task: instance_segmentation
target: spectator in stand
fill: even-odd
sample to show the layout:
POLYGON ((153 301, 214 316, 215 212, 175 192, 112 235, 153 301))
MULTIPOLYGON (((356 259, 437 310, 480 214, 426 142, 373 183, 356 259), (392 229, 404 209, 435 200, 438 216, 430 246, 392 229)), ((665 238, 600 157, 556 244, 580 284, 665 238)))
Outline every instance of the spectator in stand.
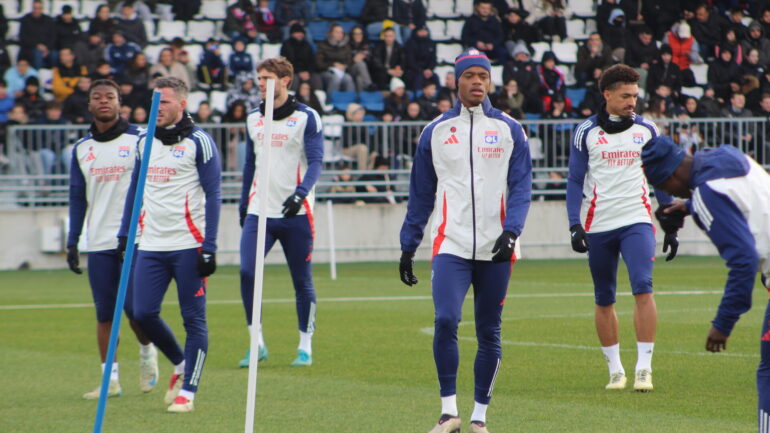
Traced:
MULTIPOLYGON (((424 125, 413 125, 403 126, 397 129, 396 154, 412 157, 414 156, 422 130, 424 125)), ((426 115, 422 110, 419 104, 415 101, 408 103, 407 108, 403 115, 402 121, 407 122, 423 122, 428 119, 426 115)))
POLYGON ((720 50, 718 59, 711 64, 708 71, 708 82, 713 85, 717 100, 727 101, 733 91, 738 90, 731 87, 731 82, 738 82, 740 78, 741 69, 733 60, 733 52, 723 45, 720 50))
POLYGON ((260 38, 264 41, 272 43, 279 42, 282 40, 281 35, 282 35, 279 23, 277 22, 273 13, 269 7, 269 0, 258 0, 258 7, 256 11, 256 17, 257 31, 260 38))
POLYGON ((140 106, 149 106, 149 102, 148 93, 139 89, 135 89, 132 83, 127 81, 119 81, 121 104, 129 107, 133 112, 133 108, 140 106))
POLYGON ((692 96, 685 96, 684 113, 688 118, 693 119, 702 118, 706 117, 704 112, 698 101, 698 99, 692 96))
POLYGON ((176 20, 188 21, 193 19, 193 17, 199 13, 201 5, 201 0, 170 0, 166 2, 172 4, 172 12, 176 20))
POLYGON ((515 8, 517 9, 509 9, 502 22, 503 32, 503 37, 506 47, 511 59, 513 56, 512 51, 516 45, 521 41, 527 44, 531 44, 542 40, 538 28, 525 21, 529 14, 526 10, 515 8))
POLYGON ((401 37, 400 26, 392 20, 392 5, 390 0, 366 0, 359 17, 359 21, 366 25, 368 39, 373 40, 381 37, 381 34, 384 29, 385 20, 392 22, 392 27, 396 32, 397 41, 401 42, 401 37))
POLYGON ((736 37, 739 41, 745 39, 748 32, 748 28, 743 24, 743 18, 744 18, 742 9, 738 7, 730 10, 727 14, 728 21, 729 27, 735 31, 736 37))
POLYGON ((652 64, 659 56, 657 45, 652 36, 652 31, 647 25, 643 25, 638 28, 637 37, 630 37, 628 43, 624 60, 626 64, 636 69, 637 72, 640 73, 640 83, 646 83, 647 75, 652 64))
POLYGON ((92 116, 88 108, 88 92, 92 82, 91 77, 84 77, 79 80, 75 91, 63 102, 63 116, 69 121, 76 124, 89 124, 92 120, 92 116))
POLYGON ((129 122, 130 122, 132 113, 133 113, 133 109, 131 106, 125 105, 121 105, 120 110, 120 117, 124 119, 129 122))
POLYGON ((602 71, 598 69, 595 69, 593 75, 593 80, 587 85, 584 97, 577 110, 577 117, 583 118, 587 118, 599 112, 601 106, 604 102, 604 97, 600 91, 598 84, 602 71))
POLYGON ((760 63, 760 56, 759 51, 755 48, 750 48, 747 52, 744 60, 740 66, 741 76, 751 76, 756 78, 758 82, 762 80, 765 74, 766 67, 760 63))
POLYGON ((757 141, 757 147, 754 156, 757 161, 764 164, 768 162, 765 157, 770 149, 770 144, 767 139, 770 138, 770 94, 765 93, 761 95, 759 106, 755 112, 754 115, 758 117, 764 117, 765 119, 764 123, 759 125, 757 141))
POLYGON ((692 34, 698 42, 701 56, 709 62, 715 59, 715 50, 722 40, 722 36, 725 32, 729 24, 716 10, 712 10, 705 2, 696 7, 694 18, 688 21, 692 34))
POLYGON ((69 4, 62 7, 62 13, 56 18, 55 25, 55 45, 56 50, 60 50, 63 48, 68 48, 73 49, 75 44, 81 37, 81 29, 79 24, 75 18, 74 20, 72 8, 69 4))
POLYGON ((622 62, 625 55, 625 49, 629 38, 630 40, 629 31, 626 26, 626 18, 622 8, 616 8, 611 11, 607 27, 606 25, 601 35, 603 40, 610 48, 615 59, 622 62))
MULTIPOLYGON (((750 146, 753 139, 753 129, 748 124, 738 121, 726 123, 726 128, 722 131, 724 135, 721 138, 720 143, 730 144, 736 147, 749 150, 754 149, 750 146)), ((721 110, 721 117, 728 118, 734 118, 736 119, 753 117, 753 113, 745 107, 746 100, 744 95, 736 92, 732 94, 729 100, 729 105, 721 110)))
POLYGON ((237 38, 233 40, 232 45, 233 50, 229 57, 228 66, 230 76, 234 81, 237 76, 245 74, 246 75, 252 75, 254 72, 254 63, 251 54, 246 51, 246 41, 242 38, 237 38))
POLYGON ((764 34, 760 23, 756 21, 752 21, 749 26, 746 38, 741 43, 743 53, 747 55, 751 49, 756 49, 758 53, 758 64, 762 66, 768 66, 770 63, 770 42, 764 34))
POLYGON ((142 91, 147 92, 151 76, 151 69, 146 56, 143 52, 140 52, 135 54, 129 65, 124 72, 122 77, 122 81, 130 82, 133 86, 133 88, 142 91))
POLYGON ((724 41, 716 47, 714 52, 717 58, 718 58, 721 51, 726 49, 732 51, 732 58, 735 63, 739 65, 743 62, 744 53, 743 51, 743 47, 737 38, 734 28, 728 28, 724 35, 724 41))
POLYGON ((609 47, 604 45, 601 37, 597 31, 589 35, 589 39, 578 49, 577 56, 577 63, 575 67, 575 76, 578 87, 584 87, 589 81, 593 79, 593 71, 598 68, 602 70, 614 64, 611 51, 609 47))
POLYGON ((302 103, 314 109, 317 113, 321 114, 325 114, 325 110, 323 108, 310 83, 306 81, 304 82, 300 83, 295 95, 297 102, 302 103))
POLYGON ((426 26, 426 9, 421 0, 393 0, 393 20, 400 25, 400 36, 399 43, 403 44, 408 41, 415 29, 426 26))
POLYGON ((121 1, 116 4, 114 8, 115 15, 120 15, 122 11, 123 6, 127 4, 131 5, 140 20, 145 21, 149 21, 154 19, 154 17, 150 8, 150 7, 141 0, 129 0, 125 1, 121 1))
POLYGON ((295 75, 290 86, 295 91, 301 82, 310 82, 312 87, 320 89, 324 87, 320 76, 317 72, 314 53, 311 45, 308 41, 305 31, 301 24, 296 23, 291 25, 290 30, 290 36, 284 42, 280 51, 281 56, 285 57, 294 67, 295 75))
MULTIPOLYGON (((353 181, 353 177, 348 163, 344 161, 339 161, 336 165, 336 169, 340 171, 340 173, 332 178, 333 185, 331 187, 329 191, 332 194, 351 194, 356 192, 356 186, 349 184, 339 184, 342 182, 347 183, 353 181)), ((353 197, 334 197, 329 199, 338 204, 347 204, 352 203, 355 201, 353 197)))
POLYGON ((373 182, 371 183, 365 183, 356 187, 357 192, 363 194, 377 194, 378 196, 371 197, 366 195, 362 201, 369 203, 396 204, 397 200, 395 199, 393 186, 386 182, 390 182, 390 176, 386 173, 390 168, 390 164, 388 158, 378 156, 374 161, 372 169, 384 172, 380 174, 375 173, 362 175, 358 180, 361 182, 373 182))
POLYGON ((146 124, 148 119, 148 115, 146 110, 144 107, 138 106, 133 109, 130 122, 136 124, 146 124))
POLYGON ((419 27, 412 33, 412 37, 408 40, 405 47, 406 62, 406 81, 409 85, 411 89, 420 89, 425 81, 430 81, 439 86, 438 76, 433 71, 437 64, 436 51, 436 43, 431 39, 427 28, 423 27, 419 27))
POLYGON ((437 106, 438 97, 437 94, 437 87, 435 83, 428 81, 424 81, 422 89, 422 93, 415 101, 420 107, 423 119, 426 120, 433 120, 439 113, 437 106))
POLYGON ((759 15, 759 20, 763 31, 763 35, 770 35, 770 5, 763 7, 759 15))
POLYGON ((644 22, 648 25, 652 27, 655 39, 660 40, 663 36, 679 18, 682 13, 682 9, 680 0, 642 0, 642 14, 644 18, 644 22))
POLYGON ((112 44, 107 46, 104 53, 106 60, 110 62, 111 70, 113 74, 118 75, 122 74, 125 69, 136 54, 137 53, 142 51, 140 46, 133 42, 127 41, 125 37, 119 30, 112 34, 112 44))
POLYGON ((346 122, 342 126, 341 138, 342 154, 356 162, 356 169, 361 170, 371 169, 369 161, 371 157, 372 161, 377 155, 375 152, 370 155, 370 150, 369 146, 373 141, 369 131, 369 127, 360 125, 351 125, 351 123, 358 123, 363 122, 366 112, 364 107, 356 103, 352 103, 347 107, 345 115, 346 122))
POLYGON ((620 8, 623 12, 625 17, 630 21, 643 21, 641 16, 638 12, 638 4, 637 0, 604 0, 597 6, 596 19, 597 27, 600 34, 604 34, 606 27, 610 26, 610 16, 613 10, 620 8))
POLYGON ((475 48, 485 53, 491 60, 495 60, 500 63, 506 62, 507 56, 507 52, 505 48, 503 36, 503 27, 498 17, 493 13, 491 0, 480 0, 475 6, 473 15, 465 21, 462 31, 462 42, 464 46, 475 48))
MULTIPOLYGON (((4 82, 0 81, 0 125, 4 125, 8 120, 8 114, 11 110, 15 103, 14 98, 12 94, 8 92, 7 88, 4 82)), ((4 141, 1 143, 5 143, 4 141)))
POLYGON ((319 70, 323 71, 322 76, 325 90, 330 97, 333 91, 355 91, 356 89, 354 81, 352 77, 347 71, 348 66, 352 61, 352 52, 343 28, 337 24, 333 24, 327 33, 326 40, 319 42, 315 58, 317 66, 319 70))
POLYGON ((182 64, 174 60, 171 48, 164 48, 160 53, 158 57, 158 62, 153 65, 150 69, 150 77, 149 88, 155 88, 155 79, 163 77, 175 77, 180 79, 189 85, 190 81, 187 70, 182 64))
POLYGON ((659 50, 659 58, 649 68, 645 89, 648 94, 653 94, 656 88, 661 84, 665 84, 671 88, 675 95, 679 94, 681 89, 682 75, 681 71, 678 66, 672 63, 672 52, 670 46, 663 44, 659 50))
POLYGON ((214 113, 208 101, 204 101, 200 103, 197 111, 191 115, 193 119, 196 124, 209 123, 218 123, 217 119, 214 117, 214 113))
POLYGON ((144 24, 135 11, 133 3, 125 1, 120 9, 120 14, 116 19, 116 31, 122 32, 127 40, 135 43, 141 47, 145 47, 147 44, 147 38, 144 24))
POLYGON ((458 97, 457 81, 454 72, 448 72, 445 77, 443 87, 440 88, 439 93, 439 99, 446 99, 450 100, 453 106, 457 103, 458 97))
POLYGON ((101 61, 104 61, 105 57, 104 53, 105 49, 105 45, 101 34, 97 32, 98 33, 89 33, 86 37, 82 37, 75 42, 73 49, 74 54, 81 64, 85 66, 90 74, 93 74, 101 61))
POLYGON ((669 116, 673 116, 679 107, 674 100, 674 96, 671 89, 668 85, 664 84, 660 84, 655 90, 654 95, 664 100, 666 104, 665 111, 669 116))
POLYGON ((452 108, 452 104, 450 100, 446 99, 439 99, 438 104, 437 102, 437 107, 440 113, 442 114, 448 111, 452 108))
POLYGON ((75 56, 70 48, 62 48, 59 54, 59 64, 53 68, 52 89, 56 101, 61 102, 73 93, 79 79, 84 76, 88 75, 86 67, 77 62, 75 56))
POLYGON ((257 13, 251 0, 238 0, 227 8, 226 13, 226 17, 223 29, 224 33, 231 39, 241 37, 251 42, 255 42, 258 36, 257 29, 257 13))
POLYGON ((670 113, 666 109, 666 101, 662 98, 654 94, 649 100, 648 106, 647 110, 643 111, 642 115, 645 119, 649 119, 653 121, 662 134, 669 135, 669 124, 668 120, 671 119, 670 113))
MULTIPOLYGON (((568 160, 570 143, 570 133, 575 125, 571 123, 549 123, 542 126, 540 135, 545 138, 547 148, 546 155, 546 166, 551 167, 565 166, 568 160)), ((562 95, 557 94, 552 99, 551 110, 544 113, 542 118, 546 120, 564 120, 572 118, 571 113, 566 110, 566 101, 562 95)), ((553 189, 559 189, 563 188, 563 175, 557 171, 552 171, 548 174, 550 181, 548 188, 553 187, 553 189)))
POLYGON ((702 60, 699 54, 699 48, 698 43, 692 35, 689 24, 685 20, 677 22, 673 25, 670 31, 665 34, 664 41, 671 47, 672 53, 672 63, 678 66, 680 70, 684 70, 688 69, 691 63, 700 64, 702 60))
POLYGON ((236 81, 234 86, 227 92, 226 101, 227 107, 231 106, 234 102, 239 101, 244 103, 248 112, 258 107, 261 101, 259 90, 255 84, 253 76, 248 75, 240 75, 236 81))
POLYGON ((239 125, 228 129, 224 152, 222 152, 223 165, 226 171, 231 171, 242 170, 246 148, 247 135, 244 127, 248 113, 245 102, 239 100, 232 103, 228 108, 222 119, 222 123, 230 123, 239 125))
MULTIPOLYGON (((48 150, 40 153, 43 160, 43 170, 46 174, 57 173, 65 173, 65 168, 63 163, 64 151, 68 144, 67 135, 67 130, 63 128, 41 131, 42 133, 37 134, 38 143, 37 148, 48 150)), ((50 101, 45 104, 44 116, 37 123, 44 125, 59 126, 65 125, 69 122, 62 117, 63 111, 61 103, 56 101, 50 101)))
POLYGON ((41 96, 40 85, 39 81, 37 77, 28 77, 25 83, 25 87, 21 96, 17 101, 20 101, 24 107, 30 123, 36 123, 43 117, 46 103, 45 99, 41 96))
POLYGON ((385 90, 388 86, 390 81, 393 77, 404 79, 405 67, 405 54, 402 46, 396 40, 396 31, 392 28, 388 28, 382 31, 382 41, 376 44, 372 51, 370 63, 370 71, 372 79, 377 88, 385 90))
MULTIPOLYGON (((274 7, 275 18, 277 22, 281 27, 282 33, 282 41, 288 39, 295 24, 304 32, 305 26, 310 20, 310 13, 311 7, 307 0, 277 0, 274 7)), ((296 65, 292 62, 295 67, 296 72, 296 65)))
POLYGON ((406 107, 410 101, 405 88, 405 83, 400 78, 392 78, 389 87, 390 92, 389 96, 385 99, 384 109, 385 113, 391 115, 395 121, 399 121, 406 111, 406 107))
POLYGON ((712 84, 707 84, 704 89, 704 94, 699 100, 699 104, 704 115, 704 117, 719 117, 721 110, 721 103, 716 99, 716 95, 715 90, 712 84))
POLYGON ((37 70, 31 67, 28 59, 20 58, 17 62, 15 67, 7 69, 4 74, 4 80, 8 92, 18 99, 23 93, 26 81, 29 77, 38 77, 38 73, 37 70))
POLYGON ((354 79, 358 92, 376 90, 376 86, 374 86, 368 66, 368 62, 371 57, 370 45, 363 27, 357 25, 351 29, 350 36, 350 45, 352 56, 352 63, 350 66, 350 74, 354 79))
POLYGON ((559 95, 565 99, 567 110, 571 110, 571 101, 566 96, 565 74, 557 68, 557 59, 555 55, 552 51, 547 51, 543 56, 541 64, 537 67, 537 71, 539 79, 540 94, 543 105, 545 111, 551 111, 551 101, 554 96, 559 95))
POLYGON ((531 54, 526 44, 522 41, 516 44, 511 52, 513 58, 504 64, 503 73, 503 82, 507 82, 512 79, 516 80, 520 89, 525 95, 525 103, 524 112, 541 113, 543 110, 539 92, 540 85, 537 70, 537 64, 530 61, 531 54))
POLYGON ((506 83, 497 93, 493 98, 494 106, 516 119, 523 119, 524 116, 525 96, 520 90, 517 81, 514 79, 509 79, 506 83))
POLYGON ((44 6, 42 0, 34 0, 32 4, 32 11, 21 18, 18 38, 20 47, 19 58, 23 58, 28 60, 34 68, 38 69, 52 66, 54 60, 51 55, 55 47, 55 24, 53 19, 49 16, 43 13, 44 6))
POLYGON ((109 6, 106 4, 102 4, 97 8, 96 15, 91 21, 89 27, 89 34, 97 34, 101 35, 101 39, 104 41, 112 40, 112 36, 116 29, 117 25, 115 19, 111 17, 109 6))
POLYGON ((552 41, 550 40, 558 41, 563 40, 567 37, 566 32, 566 17, 571 15, 568 5, 566 0, 540 0, 533 3, 532 8, 526 8, 531 14, 530 21, 535 21, 545 40, 552 41))
POLYGON ((105 79, 114 80, 114 74, 111 73, 111 69, 109 63, 102 58, 98 63, 96 69, 93 73, 89 74, 93 81, 101 79, 105 79))
POLYGON ((190 80, 190 87, 187 89, 193 90, 198 87, 198 81, 196 75, 196 67, 190 58, 189 52, 186 50, 181 50, 175 57, 176 61, 182 65, 185 69, 190 80))

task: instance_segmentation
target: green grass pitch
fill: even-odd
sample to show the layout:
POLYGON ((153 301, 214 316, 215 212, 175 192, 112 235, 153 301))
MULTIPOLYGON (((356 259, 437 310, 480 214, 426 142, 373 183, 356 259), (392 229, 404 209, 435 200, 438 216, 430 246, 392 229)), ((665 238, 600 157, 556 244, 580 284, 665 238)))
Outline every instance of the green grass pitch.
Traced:
MULTIPOLYGON (((761 318, 768 294, 756 284, 754 308, 742 318, 728 343, 727 354, 711 354, 704 351, 706 333, 720 298, 727 271, 719 258, 680 257, 669 263, 659 261, 654 271, 659 314, 658 340, 653 361, 655 392, 648 394, 604 391, 608 372, 594 331, 592 288, 585 260, 521 260, 515 267, 503 316, 503 362, 487 417, 491 432, 745 432, 755 430, 756 404, 755 379, 761 318)), ((257 431, 267 433, 322 432, 427 432, 437 420, 440 408, 431 345, 433 311, 427 261, 415 267, 420 283, 412 289, 399 283, 396 263, 343 264, 338 267, 339 279, 332 282, 326 265, 315 266, 315 283, 319 300, 313 366, 302 370, 289 367, 297 346, 296 318, 289 274, 284 265, 266 268, 264 322, 270 357, 259 369, 256 416, 257 431)), ((97 386, 100 379, 93 308, 86 278, 63 271, 0 272, 0 433, 91 432, 97 403, 81 400, 81 395, 97 386)), ((103 431, 112 433, 199 432, 243 432, 248 370, 235 367, 248 345, 236 267, 223 267, 210 279, 208 317, 211 344, 193 414, 169 415, 161 399, 172 367, 162 358, 160 388, 143 395, 138 388, 138 349, 124 319, 119 354, 124 395, 108 401, 103 431)), ((458 385, 458 403, 466 428, 473 402, 472 364, 475 347, 471 302, 467 300, 459 333, 461 360, 458 385)), ((632 323, 633 300, 630 296, 624 267, 620 268, 618 305, 623 364, 632 373, 637 356, 632 323)), ((179 337, 183 335, 173 284, 162 313, 179 337)))

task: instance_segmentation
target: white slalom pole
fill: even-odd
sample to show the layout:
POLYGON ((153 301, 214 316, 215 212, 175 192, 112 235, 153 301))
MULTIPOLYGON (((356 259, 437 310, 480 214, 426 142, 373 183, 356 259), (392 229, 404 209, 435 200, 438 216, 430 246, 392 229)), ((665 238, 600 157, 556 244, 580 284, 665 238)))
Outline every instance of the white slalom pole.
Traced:
POLYGON ((334 218, 333 205, 331 200, 327 200, 327 213, 328 229, 329 237, 330 271, 330 275, 332 280, 337 280, 336 265, 335 235, 334 230, 334 218))
POLYGON ((256 391, 258 367, 258 337, 261 331, 261 311, 263 287, 264 261, 267 205, 269 184, 270 158, 271 148, 275 85, 275 79, 268 79, 265 97, 265 107, 263 133, 263 137, 258 159, 258 178, 257 183, 259 191, 259 213, 256 244, 256 254, 252 319, 252 330, 250 340, 249 367, 245 433, 254 433, 254 415, 256 403, 256 391))

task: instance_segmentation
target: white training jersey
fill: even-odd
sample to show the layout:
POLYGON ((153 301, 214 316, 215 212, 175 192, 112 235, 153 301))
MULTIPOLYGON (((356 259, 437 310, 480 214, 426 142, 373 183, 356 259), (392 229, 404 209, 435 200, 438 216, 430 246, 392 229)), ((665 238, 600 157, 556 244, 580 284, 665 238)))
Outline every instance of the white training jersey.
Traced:
MULTIPOLYGON (((117 236, 120 225, 127 192, 131 181, 131 174, 135 164, 137 142, 143 130, 134 125, 130 125, 128 130, 111 141, 102 142, 96 141, 90 133, 76 143, 72 151, 73 160, 71 176, 71 188, 85 187, 85 202, 81 203, 71 202, 70 206, 76 207, 85 206, 80 215, 85 215, 86 237, 86 251, 103 251, 117 248, 117 236)), ((77 239, 67 243, 77 244, 77 239)), ((80 222, 71 221, 71 226, 80 222)), ((78 237, 81 230, 75 230, 78 237)))
MULTIPOLYGON (((570 166, 570 177, 580 177, 583 170, 585 174, 582 186, 582 208, 585 219, 583 225, 586 232, 593 233, 604 232, 638 223, 652 223, 652 210, 649 196, 650 192, 642 167, 641 154, 643 146, 651 139, 659 134, 657 126, 635 114, 634 124, 623 132, 612 134, 606 132, 596 121, 596 116, 592 116, 577 127, 573 136, 570 166)), ((570 215, 570 225, 574 224, 575 215, 570 215)))

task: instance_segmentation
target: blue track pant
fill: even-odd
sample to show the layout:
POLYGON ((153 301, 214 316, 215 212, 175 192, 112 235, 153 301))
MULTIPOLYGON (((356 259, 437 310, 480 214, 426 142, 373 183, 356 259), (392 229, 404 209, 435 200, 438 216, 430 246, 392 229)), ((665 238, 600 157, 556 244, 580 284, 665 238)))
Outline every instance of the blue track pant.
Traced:
POLYGON ((770 302, 768 302, 764 317, 760 345, 761 359, 758 367, 757 374, 758 408, 758 420, 759 424, 758 431, 761 433, 770 433, 770 302))
MULTIPOLYGON (((122 261, 116 250, 88 252, 88 276, 96 311, 97 321, 101 323, 111 322, 113 319, 122 265, 122 261)), ((124 305, 124 310, 128 319, 133 319, 133 279, 130 274, 124 305)))
POLYGON ((497 374, 501 364, 501 344, 500 340, 501 316, 511 272, 511 263, 494 263, 490 261, 474 261, 447 254, 437 254, 432 260, 432 292, 435 310, 435 330, 433 346, 435 360, 442 397, 456 394, 456 381, 459 359, 457 331, 462 315, 462 305, 470 286, 474 287, 474 306, 476 334, 478 345, 474 368, 475 382, 475 401, 484 404, 489 403, 497 374))
POLYGON ((162 252, 138 251, 134 271, 134 310, 135 320, 147 336, 175 366, 185 360, 185 375, 182 389, 193 392, 197 390, 208 347, 208 331, 206 321, 206 278, 200 278, 197 268, 199 254, 198 249, 187 249, 178 251, 162 252), (161 304, 172 278, 176 281, 179 304, 187 337, 183 352, 170 328, 160 316, 161 304))
MULTIPOLYGON (((300 331, 313 333, 315 326, 315 313, 316 297, 313 284, 311 259, 313 244, 313 229, 307 215, 298 215, 290 218, 268 218, 266 224, 265 255, 269 252, 276 240, 280 241, 288 264, 295 291, 297 313, 300 331)), ((256 258, 256 249, 258 216, 249 213, 243 225, 240 247, 241 261, 241 293, 245 311, 247 323, 251 326, 254 289, 254 270, 256 258)))

